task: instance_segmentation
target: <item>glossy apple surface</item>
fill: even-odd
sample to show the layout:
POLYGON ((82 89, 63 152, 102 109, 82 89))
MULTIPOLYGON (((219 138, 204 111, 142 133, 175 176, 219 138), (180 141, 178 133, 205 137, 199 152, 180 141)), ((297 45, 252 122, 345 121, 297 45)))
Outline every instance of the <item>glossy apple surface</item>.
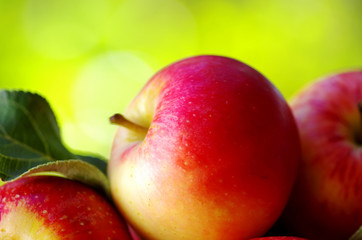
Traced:
POLYGON ((107 240, 131 240, 125 224, 115 208, 101 195, 94 190, 80 183, 59 177, 49 176, 34 176, 32 177, 25 177, 6 184, 0 187, 0 239, 54 240, 84 240, 88 239, 107 240))
POLYGON ((292 100, 291 104, 300 132, 302 147, 302 158, 301 171, 290 203, 286 212, 286 224, 299 235, 318 240, 348 239, 362 224, 362 107, 362 71, 352 71, 330 76, 314 83, 305 89, 292 100))
POLYGON ((113 197, 120 210, 131 225, 146 239, 170 240, 187 239, 193 240, 244 239, 260 236, 268 230, 279 216, 287 201, 296 175, 300 154, 300 146, 296 124, 287 103, 277 90, 267 79, 254 69, 238 61, 229 58, 216 56, 198 56, 179 61, 165 68, 152 77, 130 104, 124 113, 126 120, 120 115, 114 117, 113 122, 119 122, 120 126, 115 137, 109 165, 109 175, 113 197))

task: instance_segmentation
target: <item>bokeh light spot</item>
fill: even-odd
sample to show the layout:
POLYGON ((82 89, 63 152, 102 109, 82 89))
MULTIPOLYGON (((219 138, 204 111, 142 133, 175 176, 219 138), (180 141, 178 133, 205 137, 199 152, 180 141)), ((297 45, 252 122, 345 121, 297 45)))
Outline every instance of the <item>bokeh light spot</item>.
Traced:
POLYGON ((86 64, 80 72, 78 77, 74 84, 72 92, 72 102, 74 118, 74 123, 69 122, 64 125, 65 133, 66 142, 73 148, 91 151, 100 153, 107 157, 109 153, 112 140, 116 130, 116 126, 110 125, 108 118, 115 113, 122 112, 128 104, 138 92, 144 84, 151 76, 153 71, 143 59, 135 53, 123 51, 118 52, 111 52, 103 54, 93 59, 86 64), (87 141, 74 141, 77 137, 87 139, 87 141), (73 132, 72 128, 80 128, 79 132, 73 132))

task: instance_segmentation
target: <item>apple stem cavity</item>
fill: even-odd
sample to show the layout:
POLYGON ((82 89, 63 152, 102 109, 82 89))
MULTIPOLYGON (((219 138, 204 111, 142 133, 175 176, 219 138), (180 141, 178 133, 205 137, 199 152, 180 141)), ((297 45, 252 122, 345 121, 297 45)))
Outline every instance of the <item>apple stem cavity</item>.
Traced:
POLYGON ((148 129, 133 122, 127 119, 122 115, 118 113, 110 117, 110 119, 109 119, 112 124, 114 124, 130 129, 128 130, 137 131, 147 132, 148 129))

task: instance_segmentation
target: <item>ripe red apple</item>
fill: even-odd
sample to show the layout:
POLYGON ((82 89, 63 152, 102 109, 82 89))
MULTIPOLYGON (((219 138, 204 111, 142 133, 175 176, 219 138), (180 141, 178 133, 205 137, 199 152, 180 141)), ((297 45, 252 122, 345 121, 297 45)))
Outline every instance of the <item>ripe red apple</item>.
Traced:
POLYGON ((297 237, 283 236, 270 236, 272 237, 268 237, 254 238, 249 240, 308 240, 306 239, 297 237))
POLYGON ((347 239, 355 232, 362 223, 362 104, 362 71, 352 71, 331 76, 314 83, 298 94, 290 103, 295 116, 300 133, 302 148, 302 161, 300 174, 289 205, 286 211, 286 224, 298 235, 320 240, 347 239))
POLYGON ((44 240, 48 239, 55 240, 84 240, 88 239, 107 240, 131 240, 125 224, 115 208, 99 193, 81 183, 63 178, 51 176, 32 176, 30 177, 24 177, 4 185, 0 187, 0 239, 31 239, 44 240))
POLYGON ((216 56, 198 56, 176 62, 157 73, 146 85, 130 104, 123 116, 118 114, 110 120, 121 125, 115 137, 109 164, 109 175, 113 197, 120 210, 132 226, 146 239, 188 240, 246 239, 262 235, 272 226, 285 206, 295 178, 300 154, 300 146, 297 128, 289 107, 283 97, 267 79, 254 69, 238 61, 229 58, 216 56))

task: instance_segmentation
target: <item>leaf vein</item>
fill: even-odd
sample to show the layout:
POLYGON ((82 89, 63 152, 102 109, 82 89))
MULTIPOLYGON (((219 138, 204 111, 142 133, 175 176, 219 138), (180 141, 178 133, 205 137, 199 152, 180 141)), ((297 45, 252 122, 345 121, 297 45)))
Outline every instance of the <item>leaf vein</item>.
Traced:
MULTIPOLYGON (((47 155, 42 152, 38 151, 38 150, 28 146, 28 145, 25 144, 12 138, 12 137, 8 135, 4 135, 5 138, 11 141, 12 141, 12 143, 19 145, 24 148, 29 150, 47 159, 51 161, 55 161, 57 159, 55 159, 49 155, 47 155)), ((1 153, 0 152, 0 157, 1 155, 5 156, 7 156, 1 153)), ((8 156, 10 158, 14 158, 9 156, 8 156)))
POLYGON ((33 118, 29 111, 23 106, 15 101, 8 99, 9 103, 10 102, 23 112, 28 118, 30 122, 38 136, 41 141, 42 145, 44 146, 45 152, 46 154, 43 153, 35 149, 30 147, 23 143, 14 139, 9 135, 5 129, 5 127, 0 124, 1 130, 3 130, 4 134, 4 136, 8 138, 10 140, 16 141, 19 145, 24 146, 33 151, 42 155, 51 160, 56 160, 52 158, 50 158, 50 155, 49 146, 45 140, 45 135, 44 137, 41 131, 40 131, 38 126, 36 122, 33 118))
POLYGON ((48 159, 47 157, 45 160, 44 157, 34 158, 21 158, 8 156, 1 153, 0 154, 0 161, 2 157, 4 159, 14 160, 27 162, 25 161, 38 161, 44 159, 45 163, 46 162, 51 162, 56 160, 54 159, 48 159))

